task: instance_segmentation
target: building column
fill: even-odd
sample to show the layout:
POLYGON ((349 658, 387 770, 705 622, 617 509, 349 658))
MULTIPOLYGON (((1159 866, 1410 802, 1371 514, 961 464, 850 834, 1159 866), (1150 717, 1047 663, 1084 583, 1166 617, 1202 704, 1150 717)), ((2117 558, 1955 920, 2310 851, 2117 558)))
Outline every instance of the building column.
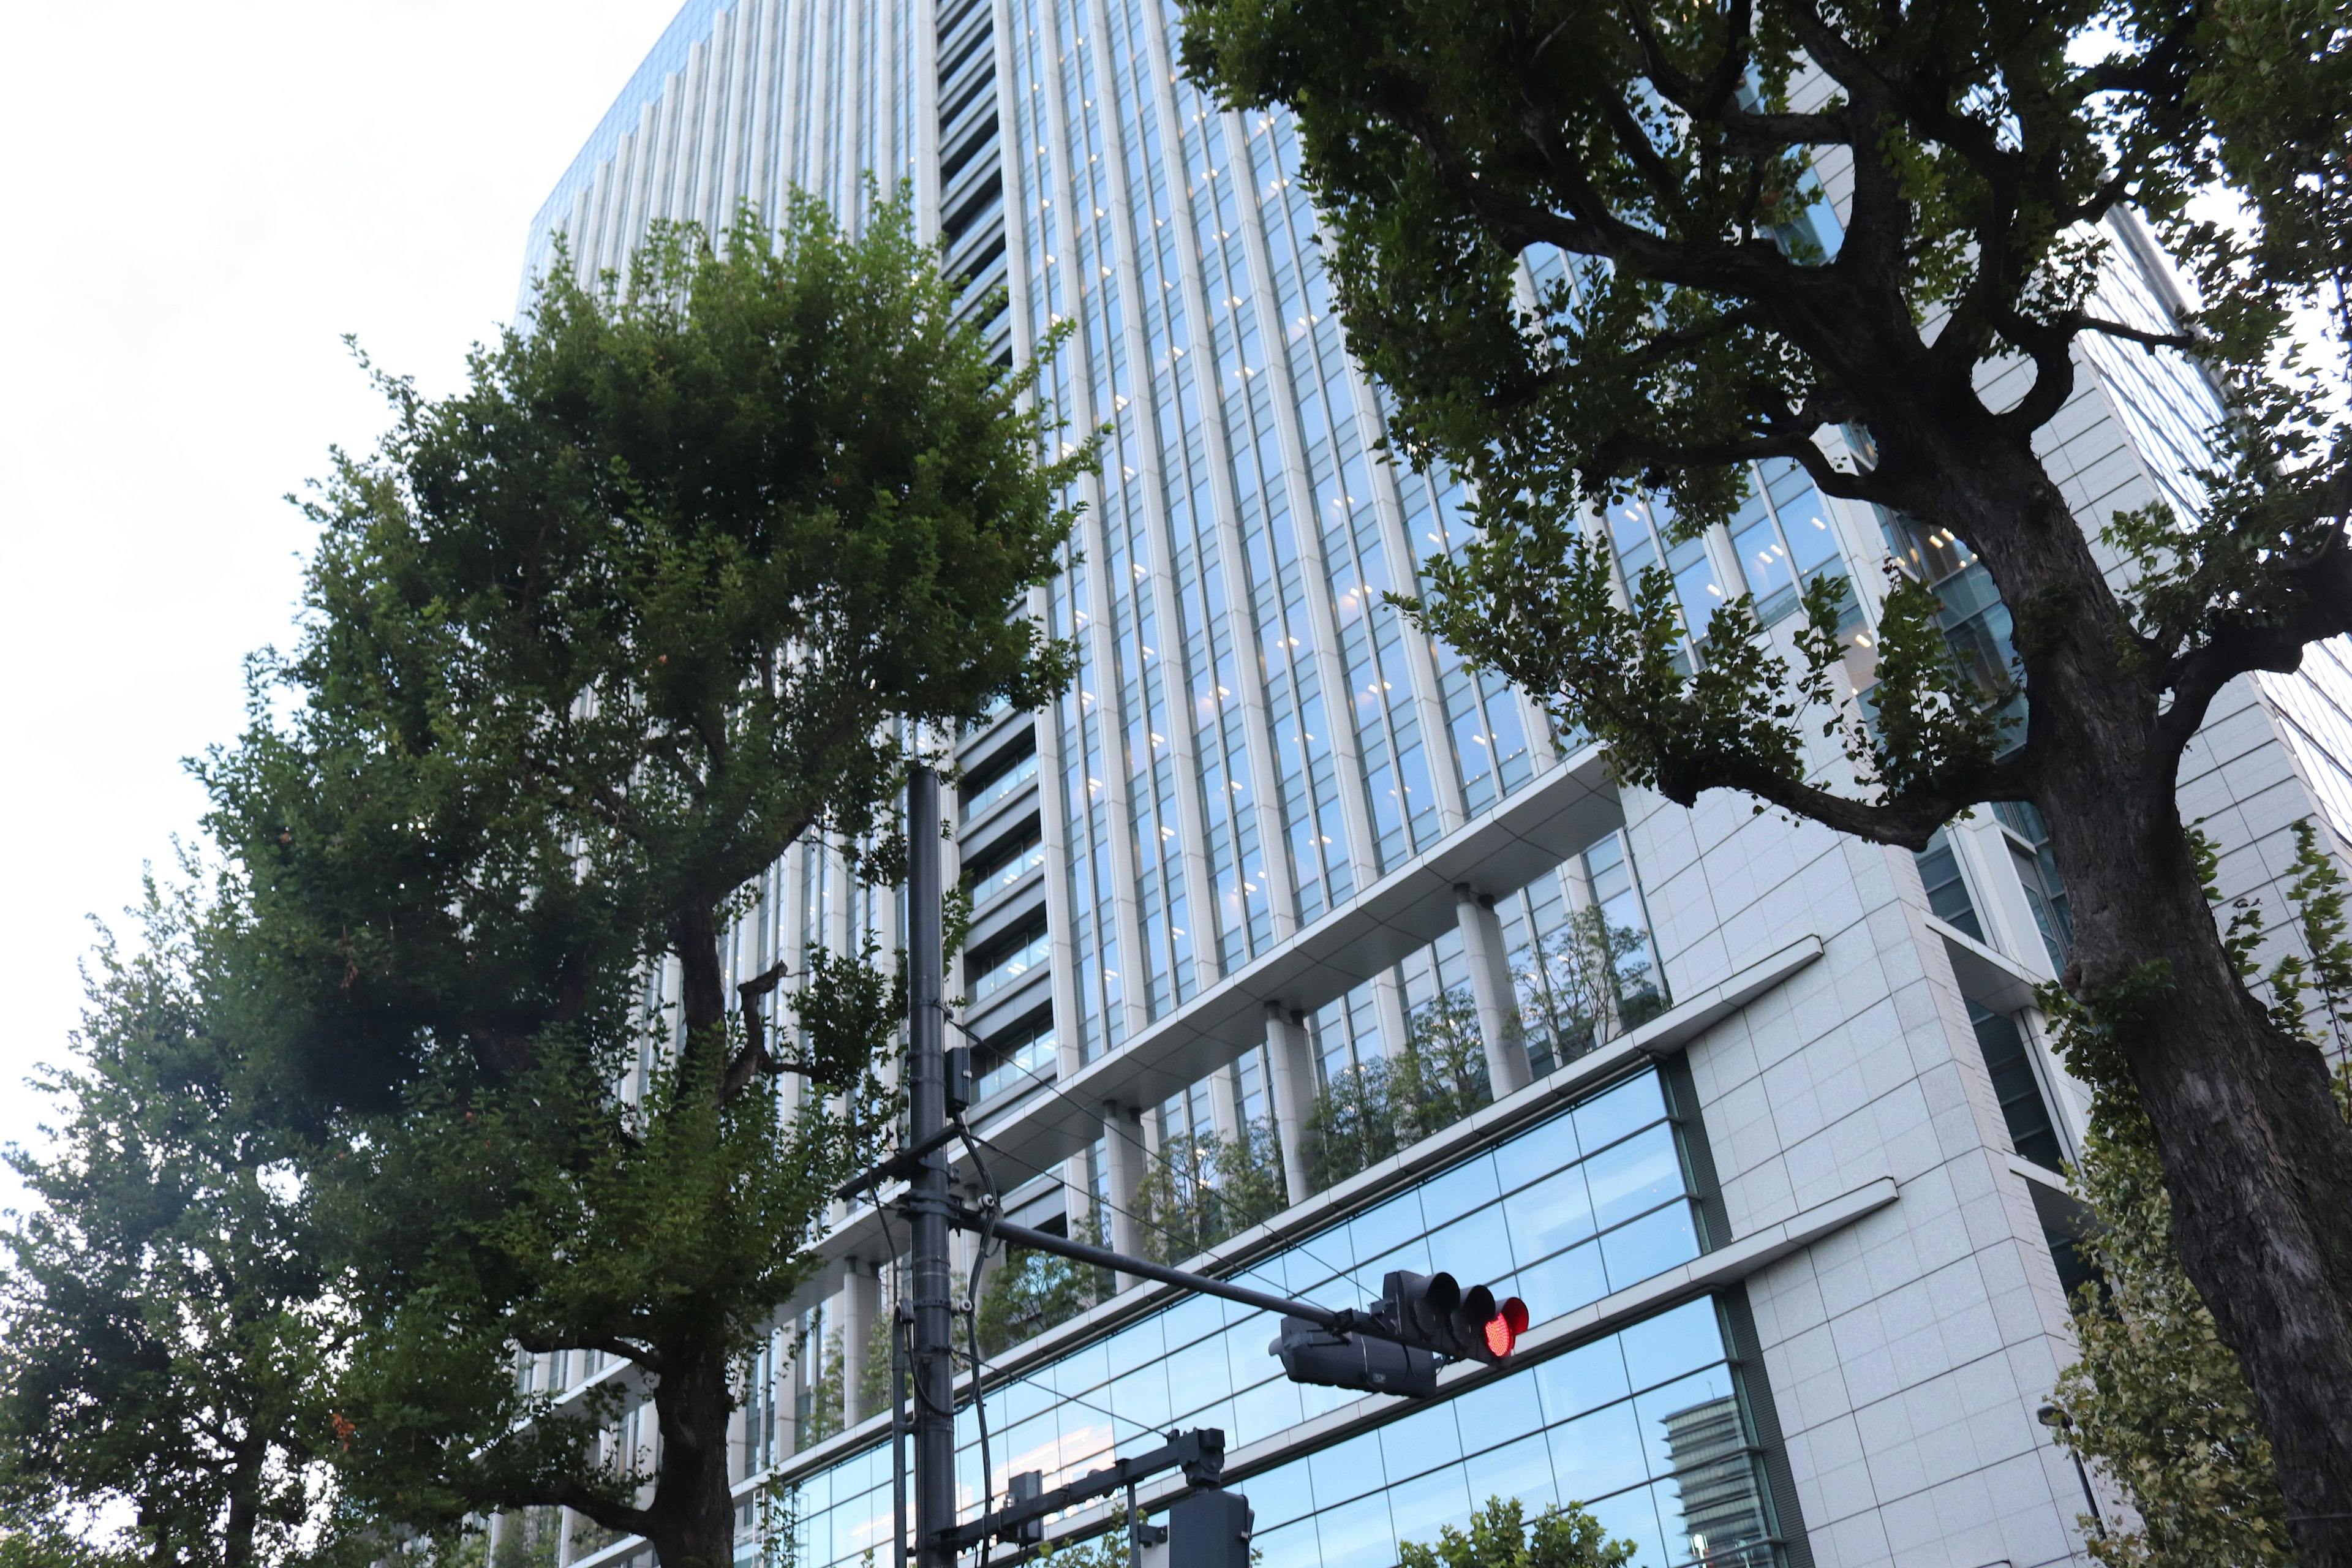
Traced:
POLYGON ((1307 1117, 1314 1098, 1315 1076, 1306 1032, 1277 1003, 1268 1003, 1265 1009, 1270 1088, 1288 1203, 1296 1206, 1312 1195, 1304 1152, 1304 1134, 1307 1117))
MULTIPOLYGON (((1144 1256, 1143 1236, 1135 1213, 1145 1158, 1139 1114, 1134 1110, 1106 1101, 1103 1110, 1106 1155, 1109 1237, 1111 1249, 1129 1256, 1144 1256)), ((1121 1291, 1140 1281, 1122 1271, 1116 1276, 1116 1289, 1121 1291)))
POLYGON ((1508 971, 1501 926, 1491 900, 1480 898, 1466 885, 1455 886, 1458 922, 1494 1098, 1499 1100, 1528 1084, 1532 1077, 1521 1031, 1512 1026, 1516 1020, 1515 992, 1508 971))
POLYGON ((867 1409, 862 1393, 866 1374, 873 1329, 880 1309, 880 1279, 857 1259, 849 1260, 842 1293, 843 1347, 841 1373, 844 1384, 845 1428, 851 1427, 879 1411, 867 1409))
MULTIPOLYGON (((1091 1151, 1082 1151, 1067 1157, 1061 1164, 1060 1173, 1063 1187, 1066 1234, 1074 1239, 1087 1240, 1094 1220, 1094 1192, 1091 1151)), ((1108 1229, 1100 1232, 1102 1245, 1108 1245, 1108 1229)))
POLYGON ((1215 1135, 1228 1145, 1238 1143, 1242 1139, 1244 1120, 1241 1100, 1238 1064, 1229 1064, 1209 1075, 1212 1119, 1215 1135))
POLYGON ((782 1344, 793 1353, 782 1357, 776 1382, 778 1447, 779 1460, 790 1458, 808 1447, 800 1416, 802 1394, 811 1392, 806 1374, 812 1357, 801 1338, 802 1319, 789 1320, 782 1344))

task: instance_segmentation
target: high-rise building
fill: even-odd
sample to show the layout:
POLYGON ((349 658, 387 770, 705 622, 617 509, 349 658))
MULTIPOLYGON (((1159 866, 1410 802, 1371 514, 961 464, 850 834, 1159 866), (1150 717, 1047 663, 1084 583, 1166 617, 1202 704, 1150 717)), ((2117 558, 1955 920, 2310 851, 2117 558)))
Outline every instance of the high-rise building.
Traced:
MULTIPOLYGON (((1031 606, 1081 658, 1076 689, 1044 712, 999 714, 961 742, 958 856, 975 906, 959 984, 995 1181, 1011 1216, 1339 1305, 1361 1304, 1389 1268, 1445 1268, 1524 1296, 1536 1320, 1511 1372, 1451 1369, 1434 1400, 1360 1397, 1283 1380, 1265 1315, 1149 1284, 1003 1266, 980 1292, 990 1351, 988 1478, 1072 1476, 1176 1426, 1223 1427, 1267 1568, 1380 1568, 1492 1495, 1584 1503, 1647 1564, 2044 1564, 2081 1555, 2078 1479, 2034 1416, 2072 1351, 2065 1300, 2079 1213, 2058 1171, 2083 1135, 2085 1096, 2050 1053, 2032 990, 2065 963, 2068 906, 2034 813, 1980 811, 1914 858, 1709 796, 1690 811, 1612 782, 1597 751, 1402 622, 1381 597, 1464 538, 1459 489, 1381 459, 1381 396, 1342 351, 1286 118, 1223 112, 1180 77, 1168 0, 688 0, 533 222, 530 274, 561 233, 585 268, 617 267, 654 217, 723 226, 744 199, 775 208, 794 185, 856 213, 875 179, 902 181, 1005 354, 1025 357, 1056 322, 1076 324, 1043 389, 1073 430, 1110 429, 1065 573, 1031 606)), ((751 1369, 738 1434, 747 1542, 758 1496, 789 1497, 800 1568, 855 1563, 890 1542, 878 1321, 891 1285, 890 1238, 870 1206, 838 1212, 827 1263, 751 1369)), ((1864 649, 1888 555, 1941 591, 1956 646, 2004 668, 2008 616, 1963 544, 1821 495, 1794 467, 1765 465, 1731 527, 1677 543, 1641 502, 1602 519, 1628 571, 1663 563, 1693 625, 1745 589, 1783 632, 1801 582, 1843 574, 1864 649)), ((2331 645, 2298 678, 2242 682, 2218 706, 2182 773, 2182 803, 2221 843, 2224 892, 2275 900, 2289 825, 2309 816, 2352 838, 2352 656, 2331 645)), ((2085 523, 2162 496, 2190 504, 2212 394, 2187 363, 2085 340, 2086 374, 2044 445, 2085 523)), ((852 884, 838 853, 810 844, 772 868, 737 935, 743 972, 898 929, 896 896, 852 884)), ((2118 220, 2103 308, 2124 320, 2165 321, 2170 274, 2140 229, 2118 220)), ((539 1357, 525 1375, 579 1391, 616 1371, 592 1359, 539 1357)), ((624 1564, 640 1546, 564 1527, 567 1563, 624 1564)), ((962 1415, 963 1499, 983 1496, 978 1426, 962 1415)), ((613 1441, 637 1450, 652 1423, 626 1417, 613 1441)))

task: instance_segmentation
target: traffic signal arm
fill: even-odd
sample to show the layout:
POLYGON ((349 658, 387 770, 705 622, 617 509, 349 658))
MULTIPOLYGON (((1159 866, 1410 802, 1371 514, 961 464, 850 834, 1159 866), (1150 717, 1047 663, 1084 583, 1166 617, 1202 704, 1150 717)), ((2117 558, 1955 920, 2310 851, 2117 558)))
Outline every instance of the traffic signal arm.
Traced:
POLYGON ((1282 1315, 1282 1334, 1270 1347, 1293 1380, 1384 1393, 1427 1394, 1434 1392, 1438 1357, 1498 1364, 1509 1357, 1528 1323, 1528 1310, 1516 1296, 1499 1301, 1484 1284, 1464 1290, 1450 1275, 1392 1271, 1385 1277, 1382 1300, 1370 1310, 1333 1310, 1164 1266, 1008 1222, 950 1203, 948 1223, 961 1229, 988 1232, 1016 1246, 1219 1297, 1282 1315))
POLYGON ((1336 1310, 1188 1272, 1001 1220, 992 1223, 983 1215, 959 1205, 950 1209, 950 1224, 969 1231, 992 1230, 993 1235, 1014 1245, 1139 1277, 1175 1285, 1286 1316, 1301 1318, 1333 1332, 1370 1332, 1386 1338, 1365 1314, 1344 1309, 1336 1310))

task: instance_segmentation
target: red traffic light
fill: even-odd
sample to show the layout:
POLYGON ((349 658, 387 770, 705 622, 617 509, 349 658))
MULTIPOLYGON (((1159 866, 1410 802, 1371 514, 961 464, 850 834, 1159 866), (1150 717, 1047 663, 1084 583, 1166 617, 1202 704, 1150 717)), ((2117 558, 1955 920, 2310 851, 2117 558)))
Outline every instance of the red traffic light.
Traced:
POLYGON ((1494 1316, 1487 1320, 1484 1327, 1485 1346, 1490 1355, 1497 1360, 1508 1357, 1514 1352, 1517 1339, 1526 1331, 1529 1321, 1528 1310, 1521 1298, 1510 1297, 1499 1303, 1494 1316))
POLYGON ((1498 1301, 1487 1285, 1461 1286, 1453 1276, 1442 1272, 1428 1276, 1393 1270, 1385 1276, 1382 1301, 1375 1310, 1386 1330, 1402 1342, 1424 1348, 1443 1356, 1495 1364, 1509 1357, 1530 1317, 1524 1302, 1515 1296, 1498 1301))

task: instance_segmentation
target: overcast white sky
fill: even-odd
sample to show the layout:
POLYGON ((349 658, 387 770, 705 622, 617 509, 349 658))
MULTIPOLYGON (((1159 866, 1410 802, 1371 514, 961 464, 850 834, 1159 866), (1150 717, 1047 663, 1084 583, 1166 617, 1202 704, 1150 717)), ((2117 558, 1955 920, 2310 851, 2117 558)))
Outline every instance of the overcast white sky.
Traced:
POLYGON ((44 1105, 17 1086, 35 1062, 60 1058, 79 1016, 89 913, 112 916, 135 895, 142 861, 167 862, 173 835, 193 835, 202 799, 179 761, 239 727, 244 654, 286 637, 309 533, 283 496, 322 470, 330 444, 365 447, 384 418, 339 341, 354 332, 378 362, 438 394, 457 385, 466 348, 511 314, 527 226, 555 180, 677 8, 677 0, 8 0, 0 16, 9 90, 0 97, 0 205, 9 237, 0 252, 0 1142, 31 1142, 44 1105))

